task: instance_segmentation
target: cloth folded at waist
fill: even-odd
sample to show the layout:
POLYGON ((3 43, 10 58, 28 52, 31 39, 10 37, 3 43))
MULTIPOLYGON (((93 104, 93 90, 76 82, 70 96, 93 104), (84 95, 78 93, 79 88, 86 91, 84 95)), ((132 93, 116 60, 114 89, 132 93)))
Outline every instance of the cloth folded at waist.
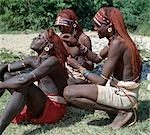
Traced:
POLYGON ((137 83, 133 81, 120 81, 117 83, 117 87, 125 88, 126 89, 131 91, 137 89, 140 85, 140 83, 137 83))

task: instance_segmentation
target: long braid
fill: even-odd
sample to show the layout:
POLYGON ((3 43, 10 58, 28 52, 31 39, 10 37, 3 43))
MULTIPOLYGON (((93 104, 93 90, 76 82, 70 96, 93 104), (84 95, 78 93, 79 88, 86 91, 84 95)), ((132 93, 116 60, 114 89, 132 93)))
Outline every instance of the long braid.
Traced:
POLYGON ((53 55, 57 57, 59 61, 63 66, 66 72, 67 75, 66 67, 65 69, 65 63, 66 59, 69 55, 64 46, 63 47, 63 43, 59 36, 57 34, 56 35, 52 29, 48 29, 47 32, 48 36, 48 40, 54 45, 54 50, 55 48, 54 53, 53 55))
POLYGON ((104 10, 105 14, 105 16, 109 18, 112 23, 120 36, 124 39, 128 46, 131 52, 132 56, 132 57, 133 73, 134 77, 140 76, 141 66, 142 68, 141 63, 141 59, 136 46, 135 44, 130 37, 126 29, 126 28, 123 17, 120 11, 116 8, 112 7, 111 8, 103 7, 105 8, 101 8, 104 10))

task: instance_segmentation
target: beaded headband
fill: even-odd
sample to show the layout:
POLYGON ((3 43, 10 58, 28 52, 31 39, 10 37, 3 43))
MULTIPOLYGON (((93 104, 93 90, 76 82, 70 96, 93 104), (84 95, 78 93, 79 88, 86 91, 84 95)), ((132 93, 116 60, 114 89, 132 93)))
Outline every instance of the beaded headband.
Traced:
POLYGON ((58 25, 69 26, 70 23, 76 20, 72 20, 58 16, 56 20, 54 25, 57 26, 58 25))
POLYGON ((110 22, 111 21, 98 12, 94 17, 93 19, 95 23, 96 23, 100 26, 103 24, 101 23, 109 24, 110 22))

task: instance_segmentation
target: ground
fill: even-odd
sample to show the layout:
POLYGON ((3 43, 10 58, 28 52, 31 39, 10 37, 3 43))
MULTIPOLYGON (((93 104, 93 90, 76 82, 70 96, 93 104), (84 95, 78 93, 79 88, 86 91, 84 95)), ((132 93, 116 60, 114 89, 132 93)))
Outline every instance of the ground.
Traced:
MULTIPOLYGON (((42 125, 44 126, 36 125, 16 125, 10 124, 7 128, 4 133, 4 135, 150 135, 150 106, 149 93, 150 91, 146 89, 148 84, 150 83, 147 79, 143 77, 142 82, 140 89, 139 104, 140 104, 138 112, 138 120, 136 124, 134 126, 121 128, 120 130, 113 130, 107 127, 107 126, 111 121, 106 113, 105 113, 101 111, 94 111, 96 112, 87 111, 73 107, 69 106, 65 116, 61 121, 55 124, 49 125, 42 125)), ((15 53, 20 51, 27 55, 31 53, 29 47, 33 37, 34 37, 38 34, 36 33, 34 34, 29 34, 9 35, 4 34, 0 35, 0 49, 5 48, 13 52, 13 55, 7 51, 7 58, 9 57, 10 61, 17 58, 14 56, 19 54, 15 53)), ((145 53, 148 52, 145 58, 148 62, 150 61, 149 56, 150 58, 149 53, 150 49, 148 39, 149 41, 150 37, 146 37, 131 35, 133 39, 138 45, 139 50, 144 50, 145 53)), ((91 38, 92 39, 93 51, 98 52, 98 48, 102 48, 103 46, 107 45, 107 39, 99 40, 95 32, 87 32, 87 33, 91 38)), ((10 95, 6 91, 3 96, 0 99, 0 114, 1 114, 5 106, 9 100, 10 99, 10 95)), ((2 55, 6 54, 2 51, 1 50, 0 54, 1 61, 3 61, 3 57, 2 55)), ((147 67, 148 68, 144 68, 143 72, 148 71, 149 71, 149 63, 147 67)))
MULTIPOLYGON (((30 49, 30 44, 33 38, 38 35, 38 33, 30 34, 26 34, 23 33, 19 34, 0 34, 0 48, 6 48, 12 51, 20 51, 24 53, 29 54, 31 50, 30 49)), ((100 40, 98 37, 97 33, 95 32, 86 32, 87 35, 89 35, 92 41, 93 51, 98 52, 100 48, 101 49, 104 46, 106 46, 108 41, 105 38, 100 40)), ((132 39, 137 43, 139 49, 145 49, 150 50, 149 44, 150 38, 150 37, 144 36, 131 35, 132 39)))

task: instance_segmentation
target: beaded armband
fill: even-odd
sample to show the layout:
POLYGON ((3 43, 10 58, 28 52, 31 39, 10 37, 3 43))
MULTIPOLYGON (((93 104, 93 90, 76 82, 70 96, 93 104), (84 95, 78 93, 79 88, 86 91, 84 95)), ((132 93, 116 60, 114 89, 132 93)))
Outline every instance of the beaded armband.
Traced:
POLYGON ((33 77, 34 81, 38 80, 36 74, 32 72, 31 73, 33 77))
POLYGON ((92 72, 88 71, 90 70, 84 69, 82 73, 85 78, 89 77, 87 76, 92 72))
POLYGON ((85 54, 88 50, 89 49, 85 46, 81 44, 79 48, 80 52, 83 54, 85 54))

